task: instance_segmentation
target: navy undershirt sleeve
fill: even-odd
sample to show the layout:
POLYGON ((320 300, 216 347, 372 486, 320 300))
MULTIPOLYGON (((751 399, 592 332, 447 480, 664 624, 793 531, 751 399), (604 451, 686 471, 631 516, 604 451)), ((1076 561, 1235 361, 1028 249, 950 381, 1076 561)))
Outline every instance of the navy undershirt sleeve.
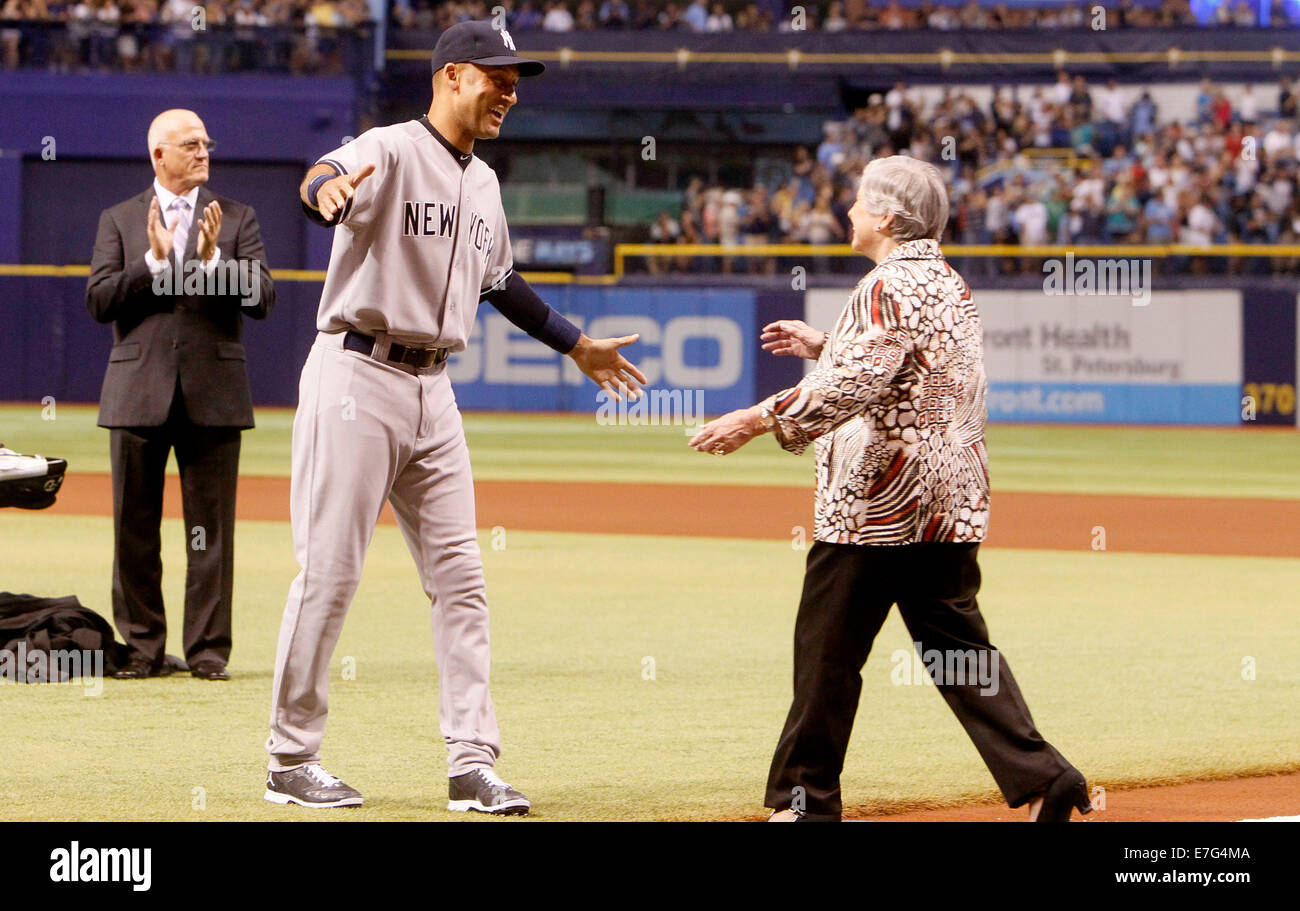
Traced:
POLYGON ((503 284, 485 294, 482 298, 494 307, 513 324, 526 333, 561 354, 568 354, 577 344, 581 331, 562 315, 545 303, 517 272, 512 271, 503 284))

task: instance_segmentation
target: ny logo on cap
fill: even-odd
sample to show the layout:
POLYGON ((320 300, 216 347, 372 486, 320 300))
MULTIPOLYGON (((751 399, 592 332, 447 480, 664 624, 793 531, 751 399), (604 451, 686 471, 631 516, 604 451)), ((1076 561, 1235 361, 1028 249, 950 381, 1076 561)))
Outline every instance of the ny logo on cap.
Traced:
POLYGON ((512 38, 507 30, 501 29, 499 32, 506 46, 512 51, 517 51, 515 44, 512 38))

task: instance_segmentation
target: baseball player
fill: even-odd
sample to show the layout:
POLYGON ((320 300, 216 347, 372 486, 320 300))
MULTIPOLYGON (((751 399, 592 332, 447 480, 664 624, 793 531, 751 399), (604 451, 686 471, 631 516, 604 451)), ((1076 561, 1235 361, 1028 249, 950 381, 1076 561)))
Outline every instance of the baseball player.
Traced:
POLYGON ((299 573, 291 586, 281 626, 273 685, 266 800, 312 807, 360 806, 361 794, 321 768, 319 751, 326 722, 329 662, 361 573, 364 554, 385 499, 391 503, 431 604, 435 652, 440 678, 440 728, 449 752, 450 810, 526 815, 530 801, 493 773, 501 747, 489 686, 489 626, 469 458, 456 401, 444 368, 447 356, 464 349, 481 298, 530 335, 573 359, 582 371, 611 395, 637 397, 646 378, 619 351, 638 336, 592 340, 545 303, 512 268, 511 248, 496 173, 473 154, 475 140, 497 138, 521 77, 543 73, 543 64, 518 56, 510 34, 470 20, 445 31, 433 53, 433 100, 426 117, 369 131, 320 159, 307 173, 300 190, 305 213, 321 224, 337 226, 316 322, 319 333, 302 371, 292 447, 291 519, 299 573))

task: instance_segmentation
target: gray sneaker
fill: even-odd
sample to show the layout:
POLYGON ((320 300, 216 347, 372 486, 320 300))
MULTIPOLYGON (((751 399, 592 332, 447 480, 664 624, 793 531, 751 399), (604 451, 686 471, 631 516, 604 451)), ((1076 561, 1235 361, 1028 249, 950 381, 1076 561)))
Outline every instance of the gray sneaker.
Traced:
POLYGON ((264 797, 267 801, 284 805, 291 803, 310 808, 322 808, 359 806, 364 802, 360 793, 323 769, 319 763, 312 763, 282 772, 268 772, 264 797))
POLYGON ((449 797, 448 810, 462 812, 471 810, 498 815, 528 815, 530 804, 527 798, 498 777, 491 768, 478 768, 449 780, 449 797))

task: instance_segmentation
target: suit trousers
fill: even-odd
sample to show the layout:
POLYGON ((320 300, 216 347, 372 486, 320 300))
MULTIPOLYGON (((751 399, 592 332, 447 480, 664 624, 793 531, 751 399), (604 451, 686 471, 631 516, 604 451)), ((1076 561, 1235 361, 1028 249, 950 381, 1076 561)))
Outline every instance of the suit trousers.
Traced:
POLYGON ((204 660, 228 661, 232 644, 232 614, 235 505, 241 435, 241 428, 199 426, 190 422, 178 384, 166 423, 155 427, 112 428, 110 434, 115 539, 112 600, 115 623, 126 644, 138 655, 158 665, 165 659, 166 623, 161 584, 161 524, 165 470, 170 450, 175 451, 180 477, 187 555, 183 639, 186 661, 191 664, 204 660))
POLYGON ((977 543, 925 543, 891 546, 872 546, 815 542, 810 549, 795 630, 794 698, 770 768, 765 805, 776 810, 800 807, 808 820, 839 820, 842 810, 840 778, 862 687, 861 670, 892 605, 896 604, 930 676, 974 744, 1011 808, 1019 806, 1036 796, 1071 765, 1039 734, 1009 666, 991 643, 976 598, 980 583, 977 543), (972 673, 951 673, 962 668, 972 673))

